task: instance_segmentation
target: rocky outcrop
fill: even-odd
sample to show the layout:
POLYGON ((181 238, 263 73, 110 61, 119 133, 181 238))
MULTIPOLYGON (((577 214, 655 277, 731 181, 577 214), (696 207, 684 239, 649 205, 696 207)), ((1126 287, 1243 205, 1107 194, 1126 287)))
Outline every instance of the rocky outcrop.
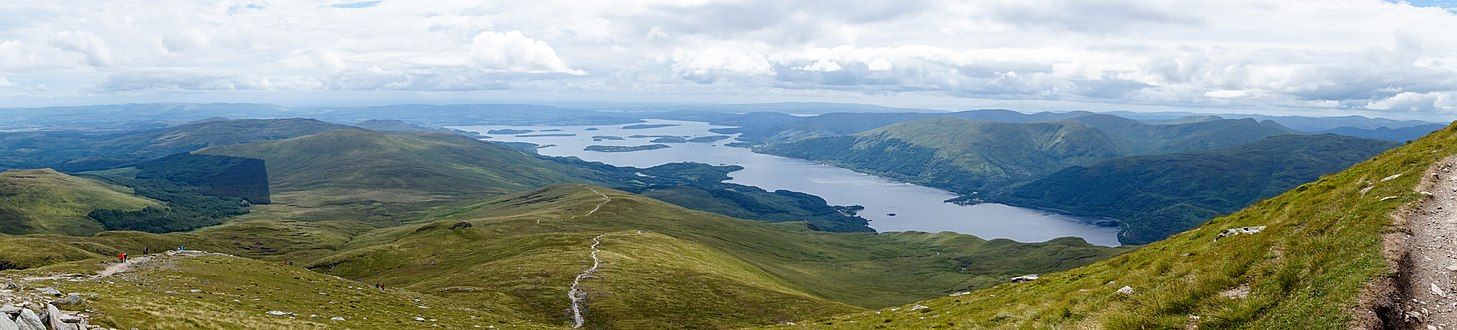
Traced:
POLYGON ((100 327, 90 325, 87 316, 81 313, 64 311, 61 306, 78 306, 85 303, 84 296, 76 293, 64 294, 59 290, 51 287, 45 287, 34 289, 26 289, 12 281, 6 284, 4 289, 0 289, 0 330, 78 330, 99 329, 100 327))

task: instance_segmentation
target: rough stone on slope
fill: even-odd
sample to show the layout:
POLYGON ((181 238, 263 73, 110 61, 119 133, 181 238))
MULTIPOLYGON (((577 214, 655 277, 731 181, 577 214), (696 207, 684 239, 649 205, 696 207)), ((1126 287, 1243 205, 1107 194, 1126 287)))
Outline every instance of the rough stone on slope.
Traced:
POLYGON ((0 315, 0 330, 19 330, 19 325, 15 321, 11 320, 8 315, 0 315))
POLYGON ((62 296, 62 292, 54 288, 50 287, 43 287, 38 289, 37 289, 40 293, 44 295, 58 297, 62 296))
POLYGON ((16 320, 15 320, 20 330, 46 330, 44 323, 36 313, 26 308, 22 308, 20 313, 16 320))
POLYGON ((85 302, 85 297, 77 293, 70 293, 65 297, 57 300, 53 302, 53 304, 64 305, 73 305, 80 304, 85 302))
POLYGON ((64 318, 62 312, 58 308, 51 304, 46 304, 46 323, 48 324, 50 329, 65 329, 69 328, 67 324, 61 320, 64 318))

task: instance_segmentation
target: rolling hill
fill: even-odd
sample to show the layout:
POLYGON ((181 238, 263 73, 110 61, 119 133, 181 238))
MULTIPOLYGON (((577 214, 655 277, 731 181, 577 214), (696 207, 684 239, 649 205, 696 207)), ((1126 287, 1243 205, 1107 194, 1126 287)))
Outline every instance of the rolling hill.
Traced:
POLYGON ((1146 244, 1194 227, 1212 217, 1229 213, 1302 184, 1369 158, 1395 145, 1384 141, 1324 134, 1320 135, 1285 135, 1272 137, 1252 143, 1216 150, 1120 158, 1086 166, 1073 166, 990 197, 992 201, 1020 206, 1057 210, 1078 215, 1117 218, 1125 228, 1119 239, 1128 244, 1146 244))
POLYGON ((130 189, 90 179, 68 175, 48 169, 33 170, 12 170, 0 172, 0 232, 7 234, 25 234, 38 233, 80 235, 95 234, 106 229, 102 223, 88 217, 88 213, 97 209, 138 210, 151 206, 160 206, 160 202, 134 195, 130 189))
MULTIPOLYGON (((763 145, 755 150, 776 155, 827 162, 852 169, 944 189, 966 195, 982 195, 1002 189, 1010 185, 1036 179, 1069 166, 1088 165, 1099 161, 1126 156, 1222 148, 1291 132, 1277 124, 1247 120, 1219 120, 1177 124, 1155 125, 1113 116, 1092 114, 1055 122, 1035 122, 1015 123, 971 120, 942 117, 894 124, 848 136, 821 137, 763 145)), ((985 117, 998 113, 985 111, 973 113, 985 117)), ((1023 119, 1031 121, 1040 115, 1023 115, 1023 119)))
POLYGON ((122 167, 165 156, 210 147, 289 138, 349 127, 310 119, 246 119, 207 121, 158 129, 102 134, 66 131, 16 132, 0 133, 0 168, 35 168, 50 167, 67 172, 74 172, 122 167))
POLYGON ((465 136, 445 133, 399 134, 353 129, 331 131, 289 139, 203 149, 196 152, 202 154, 263 159, 269 174, 269 185, 275 201, 306 208, 311 212, 323 212, 331 209, 354 211, 348 214, 385 219, 405 210, 471 196, 496 195, 535 188, 548 184, 570 182, 589 182, 590 171, 544 160, 501 145, 479 141, 465 136), (338 207, 351 204, 360 207, 338 207))
POLYGON ((1046 274, 1031 283, 1005 284, 964 295, 934 299, 906 306, 800 324, 820 328, 930 327, 1000 328, 1374 328, 1404 324, 1398 304, 1399 265, 1404 262, 1400 242, 1406 235, 1403 209, 1432 196, 1429 192, 1419 192, 1419 182, 1438 162, 1457 153, 1457 126, 1450 126, 1428 136, 1226 216, 1216 218, 1196 228, 1123 255, 1065 272, 1046 274), (1230 228, 1256 227, 1263 230, 1220 238, 1230 228))
POLYGON ((1071 165, 1086 164, 1123 155, 1117 143, 1104 134, 1085 125, 1071 122, 1045 123, 1008 123, 975 121, 960 119, 938 118, 892 125, 850 136, 818 138, 761 147, 764 152, 783 156, 828 162, 853 169, 907 181, 935 186, 966 194, 1029 180, 1071 165))
POLYGON ((1424 125, 1407 126, 1395 128, 1390 128, 1383 126, 1375 128, 1341 127, 1323 131, 1322 132, 1342 135, 1398 142, 1404 142, 1414 140, 1446 126, 1442 124, 1426 124, 1424 125))
POLYGON ((853 234, 814 232, 798 224, 778 224, 734 219, 686 209, 639 196, 591 186, 568 185, 484 201, 430 217, 430 223, 378 230, 356 237, 336 255, 320 259, 310 267, 330 274, 445 296, 461 301, 503 299, 536 312, 535 318, 547 323, 568 321, 566 295, 574 276, 591 266, 590 249, 596 237, 600 242, 601 269, 582 283, 587 293, 587 323, 614 327, 724 327, 774 323, 794 319, 794 315, 825 315, 896 303, 994 283, 1011 276, 1069 267, 1114 255, 1123 250, 1092 246, 1080 240, 1027 244, 1003 240, 989 241, 948 233, 853 234), (962 256, 982 262, 969 267, 956 259, 962 256), (1009 262, 1015 255, 1027 262, 1009 262))
POLYGON ((136 252, 146 245, 156 252, 178 246, 241 256, 206 255, 141 266, 134 272, 109 280, 67 280, 44 282, 70 292, 95 292, 86 302, 98 323, 120 328, 151 324, 187 324, 249 326, 330 324, 329 318, 337 315, 360 327, 374 327, 354 320, 385 320, 377 326, 397 325, 419 315, 446 325, 500 325, 558 327, 571 324, 569 292, 576 277, 591 266, 595 237, 600 267, 580 281, 587 327, 736 327, 773 324, 808 316, 828 316, 903 303, 996 284, 1011 276, 1067 269, 1122 253, 1128 249, 1092 246, 1075 238, 1028 244, 947 233, 828 233, 809 230, 799 223, 771 223, 736 219, 686 209, 645 197, 588 185, 558 185, 535 191, 456 203, 399 226, 374 227, 358 222, 273 220, 267 209, 228 224, 180 233, 107 232, 93 237, 41 236, 34 237, 0 236, 0 264, 41 268, 3 275, 41 275, 94 271, 98 259, 122 251, 136 252), (267 317, 269 309, 297 313, 297 317, 267 317), (33 248, 27 251, 11 251, 15 243, 33 248), (400 304, 410 298, 427 309, 400 304), (370 287, 377 282, 387 288, 383 293, 370 287), (348 302, 348 308, 326 302, 348 302))

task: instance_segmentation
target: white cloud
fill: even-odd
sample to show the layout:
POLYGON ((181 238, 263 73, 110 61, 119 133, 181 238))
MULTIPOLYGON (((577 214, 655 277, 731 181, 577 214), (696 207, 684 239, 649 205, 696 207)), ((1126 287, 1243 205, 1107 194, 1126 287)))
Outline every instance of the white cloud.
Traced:
POLYGON ((842 68, 837 62, 829 60, 820 60, 811 64, 801 67, 800 70, 810 71, 827 72, 833 72, 842 70, 842 68))
POLYGON ((1384 99, 1372 101, 1367 108, 1381 110, 1428 112, 1457 113, 1457 92, 1433 92, 1425 93, 1403 92, 1384 99))
POLYGON ((702 50, 679 50, 673 54, 671 68, 672 72, 684 78, 700 82, 711 82, 728 77, 744 77, 767 76, 775 73, 775 69, 762 54, 751 52, 742 52, 727 48, 710 48, 702 50))
POLYGON ((13 82, 9 81, 6 77, 2 76, 0 76, 0 88, 5 88, 10 87, 15 85, 13 82))
POLYGON ((120 0, 96 2, 46 1, 0 2, 0 70, 9 81, 48 87, 7 94, 8 99, 59 100, 69 96, 128 95, 140 101, 181 90, 227 90, 302 91, 322 94, 353 91, 472 91, 511 90, 607 95, 627 93, 758 95, 913 95, 919 97, 1100 103, 1157 106, 1314 109, 1325 111, 1366 110, 1418 113, 1449 112, 1457 88, 1457 16, 1449 10, 1374 0, 1298 1, 1248 0, 987 0, 983 1, 913 0, 903 2, 730 0, 595 2, 547 0, 529 2, 327 0, 218 2, 120 0))
POLYGON ((543 42, 526 37, 519 31, 514 30, 504 33, 499 33, 491 31, 482 32, 474 37, 470 49, 470 60, 476 67, 489 71, 499 71, 545 73, 563 73, 575 75, 584 75, 583 71, 571 68, 560 58, 552 47, 543 42))

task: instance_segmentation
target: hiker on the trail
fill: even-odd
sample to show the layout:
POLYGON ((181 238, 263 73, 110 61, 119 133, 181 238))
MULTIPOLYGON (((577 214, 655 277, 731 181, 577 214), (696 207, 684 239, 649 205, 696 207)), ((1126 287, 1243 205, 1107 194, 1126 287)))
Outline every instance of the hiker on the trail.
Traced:
POLYGON ((149 247, 145 247, 144 245, 143 253, 144 255, 149 254, 149 247))
POLYGON ((127 254, 123 252, 119 254, 119 258, 122 263, 125 263, 127 258, 127 254))
POLYGON ((119 263, 124 262, 125 262, 125 254, 123 253, 118 253, 117 256, 116 256, 119 263))
POLYGON ((179 245, 179 247, 177 249, 178 252, 185 252, 185 245, 179 245))

